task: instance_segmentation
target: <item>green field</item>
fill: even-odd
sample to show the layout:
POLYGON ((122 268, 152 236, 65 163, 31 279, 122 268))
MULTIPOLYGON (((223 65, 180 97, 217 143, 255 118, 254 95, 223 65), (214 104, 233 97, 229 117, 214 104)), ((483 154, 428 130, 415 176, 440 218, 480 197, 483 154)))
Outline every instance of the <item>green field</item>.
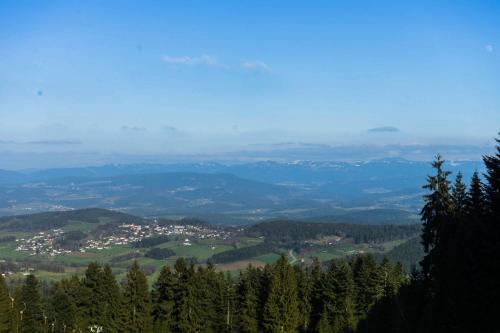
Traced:
POLYGON ((256 257, 255 259, 262 262, 266 264, 270 264, 274 262, 279 259, 280 255, 281 254, 273 253, 270 253, 256 257))
MULTIPOLYGON (((132 244, 113 245, 108 249, 88 249, 84 252, 74 252, 54 255, 31 255, 31 251, 15 251, 16 247, 21 243, 5 238, 14 236, 18 239, 34 240, 34 236, 44 232, 56 233, 54 223, 58 222, 66 236, 71 232, 82 235, 71 241, 84 242, 91 239, 96 240, 109 234, 115 235, 114 230, 123 224, 144 225, 147 221, 137 217, 117 212, 98 209, 36 214, 19 217, 7 217, 2 220, 10 226, 1 231, 0 258, 9 268, 12 262, 19 263, 12 278, 21 278, 27 269, 34 269, 39 277, 44 280, 55 280, 75 274, 81 274, 89 263, 109 264, 120 280, 124 277, 128 268, 135 259, 143 266, 150 280, 155 280, 164 265, 173 266, 179 257, 191 258, 200 265, 206 264, 212 256, 231 251, 225 258, 233 258, 224 262, 222 255, 214 258, 218 270, 236 272, 245 268, 250 264, 259 267, 275 262, 283 253, 294 263, 311 263, 314 257, 323 262, 360 253, 375 253, 379 255, 390 251, 407 240, 409 234, 385 242, 376 240, 369 243, 355 244, 355 239, 349 235, 341 239, 336 234, 345 234, 352 227, 344 228, 342 233, 330 224, 308 224, 308 229, 315 231, 307 233, 296 225, 297 221, 278 221, 271 224, 262 222, 257 232, 236 231, 232 230, 219 239, 205 238, 206 234, 201 233, 196 236, 177 235, 162 239, 163 243, 152 245, 148 248, 135 248, 132 244), (171 250, 175 253, 167 259, 158 260, 145 256, 152 247, 171 250), (290 236, 284 240, 273 239, 274 235, 286 233, 290 236), (184 244, 187 238, 190 244, 184 244), (296 239, 292 243, 288 239, 296 239)), ((366 229, 365 236, 370 238, 375 227, 369 226, 357 226, 357 232, 366 229)), ((24 246, 30 246, 34 243, 24 243, 24 246)), ((82 244, 76 242, 76 248, 82 244)), ((57 240, 63 241, 63 236, 57 240)), ((214 230, 219 227, 213 226, 214 230)))
MULTIPOLYGON (((30 256, 28 252, 21 252, 15 251, 15 242, 0 244, 0 257, 18 261, 24 261, 36 259, 43 262, 56 263, 66 266, 65 273, 48 272, 43 270, 36 270, 37 275, 43 280, 54 281, 75 274, 81 274, 88 264, 95 261, 104 264, 110 264, 120 280, 125 277, 127 267, 131 265, 133 260, 137 260, 142 266, 154 268, 154 272, 147 278, 152 282, 157 278, 162 267, 166 265, 173 266, 178 257, 195 258, 199 263, 203 263, 213 255, 219 253, 256 244, 263 242, 261 238, 247 238, 234 242, 207 240, 193 240, 190 246, 183 245, 184 238, 179 238, 157 245, 157 247, 172 249, 176 255, 165 260, 152 259, 144 256, 147 249, 137 249, 129 245, 114 245, 111 249, 95 250, 89 250, 84 253, 76 252, 69 254, 64 254, 53 257, 45 256, 30 256), (131 253, 139 255, 136 259, 127 259, 120 261, 116 261, 117 257, 131 253)), ((374 246, 363 244, 344 243, 340 245, 330 246, 322 246, 312 251, 300 254, 294 252, 297 262, 311 263, 314 258, 318 258, 320 262, 328 261, 355 254, 361 251, 365 253, 385 253, 406 240, 402 239, 378 244, 374 246)), ((245 268, 249 264, 259 266, 275 262, 281 254, 289 252, 285 248, 253 258, 216 266, 219 270, 227 270, 235 272, 245 268)), ((17 273, 12 278, 22 278, 23 274, 17 273)))

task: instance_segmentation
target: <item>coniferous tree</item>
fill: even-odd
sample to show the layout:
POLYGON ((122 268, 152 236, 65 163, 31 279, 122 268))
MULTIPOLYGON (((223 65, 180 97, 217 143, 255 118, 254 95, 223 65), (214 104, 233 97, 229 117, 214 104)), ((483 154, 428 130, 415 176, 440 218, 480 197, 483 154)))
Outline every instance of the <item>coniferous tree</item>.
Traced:
POLYGON ((486 189, 486 196, 487 200, 488 208, 490 215, 496 219, 496 221, 500 221, 500 138, 496 139, 496 143, 497 141, 496 150, 496 154, 489 156, 485 156, 483 159, 486 169, 486 178, 488 182, 486 189))
POLYGON ((257 313, 258 307, 258 294, 256 281, 253 276, 255 269, 250 265, 245 272, 240 274, 239 282, 237 287, 238 303, 238 308, 237 319, 238 325, 237 327, 239 332, 248 333, 254 333, 258 332, 258 317, 257 313))
POLYGON ((62 280, 60 283, 65 292, 71 300, 76 306, 76 318, 75 322, 72 327, 65 322, 66 327, 77 330, 82 330, 86 328, 88 323, 86 305, 89 304, 88 297, 88 289, 84 285, 82 279, 80 279, 74 274, 70 279, 66 280, 62 280))
POLYGON ((265 332, 297 332, 300 319, 298 305, 297 283, 294 270, 283 254, 278 261, 273 266, 268 297, 264 307, 263 324, 265 332))
POLYGON ((421 218, 423 222, 422 238, 422 242, 426 255, 421 263, 424 276, 428 279, 435 275, 433 272, 442 258, 439 247, 440 243, 446 235, 446 231, 449 224, 453 205, 449 191, 449 182, 448 177, 451 172, 443 170, 444 161, 441 157, 441 155, 437 155, 432 165, 436 173, 432 176, 428 176, 427 184, 422 187, 432 193, 424 196, 425 204, 421 212, 421 218))
POLYGON ((465 204, 465 210, 468 220, 478 220, 482 218, 486 213, 485 200, 483 189, 483 185, 480 179, 477 170, 473 175, 471 179, 470 187, 466 197, 465 204))
POLYGON ((383 295, 371 309, 368 317, 360 326, 359 332, 399 332, 405 329, 404 324, 404 317, 402 314, 402 310, 399 299, 399 292, 402 285, 406 283, 405 273, 400 262, 394 265, 390 263, 388 259, 384 257, 379 268, 383 278, 383 282, 384 290, 383 295))
POLYGON ((329 332, 333 333, 348 332, 352 331, 355 327, 355 297, 354 284, 351 267, 345 262, 332 261, 328 272, 325 274, 322 289, 323 307, 321 319, 318 328, 318 332, 329 332))
POLYGON ((171 332, 173 328, 173 314, 175 302, 174 297, 174 290, 177 282, 176 277, 169 266, 164 266, 161 271, 157 281, 156 282, 152 294, 152 312, 154 332, 171 332))
POLYGON ((355 282, 356 300, 356 309, 358 318, 364 318, 375 303, 379 299, 383 296, 383 277, 372 255, 357 256, 352 264, 353 277, 355 282))
POLYGON ((396 295, 399 289, 407 280, 404 269, 401 263, 392 264, 387 257, 384 257, 380 266, 381 273, 383 277, 383 283, 384 295, 388 296, 392 296, 396 295))
POLYGON ((10 297, 6 283, 4 277, 0 273, 0 333, 10 333, 12 326, 12 319, 14 314, 13 311, 13 302, 10 297))
POLYGON ((458 270, 461 265, 457 256, 457 251, 461 248, 458 233, 460 227, 453 210, 453 201, 451 197, 448 177, 450 172, 443 170, 444 162, 439 154, 432 164, 436 174, 428 177, 428 183, 423 187, 431 192, 424 196, 425 204, 421 212, 421 218, 423 222, 422 239, 425 255, 421 263, 423 279, 426 284, 427 294, 427 301, 425 317, 423 321, 428 325, 425 329, 429 331, 441 331, 450 329, 452 322, 456 320, 456 311, 455 307, 458 283, 450 283, 449 276, 458 270))
POLYGON ((315 329, 318 325, 321 317, 323 307, 322 288, 323 273, 321 268, 321 264, 317 258, 314 258, 312 265, 310 269, 311 283, 311 310, 310 315, 309 326, 311 330, 315 329))
POLYGON ((151 315, 151 303, 148 285, 146 277, 136 260, 133 264, 129 271, 128 270, 126 281, 124 288, 124 300, 126 305, 127 321, 126 323, 127 331, 131 333, 149 333, 151 330, 150 313, 151 315))
POLYGON ((294 266, 295 270, 295 274, 297 279, 298 297, 299 305, 298 304, 300 318, 299 321, 299 330, 302 332, 307 332, 310 327, 311 305, 312 283, 311 277, 306 270, 297 265, 298 266, 294 266))
POLYGON ((176 285, 174 291, 174 298, 175 302, 174 311, 174 327, 176 332, 195 332, 200 330, 202 323, 200 323, 198 309, 199 311, 198 302, 196 298, 196 291, 195 270, 192 262, 187 266, 184 258, 179 258, 175 265, 175 269, 178 283, 176 285))
POLYGON ((102 276, 101 272, 102 268, 98 263, 92 261, 88 266, 85 272, 85 275, 82 282, 82 287, 78 296, 81 297, 83 316, 83 326, 86 327, 93 326, 104 327, 105 323, 104 313, 103 294, 102 276))
POLYGON ((124 317, 123 306, 123 297, 121 293, 120 288, 113 274, 110 266, 106 265, 100 272, 101 294, 102 310, 103 312, 101 316, 103 320, 103 331, 105 332, 116 333, 120 331, 120 327, 123 326, 124 317))
POLYGON ((453 201, 455 216, 461 218, 464 214, 467 197, 467 192, 465 184, 463 182, 463 177, 461 173, 462 172, 458 172, 456 176, 451 195, 453 201))
MULTIPOLYGON (((14 288, 13 299, 14 299, 13 306, 12 328, 12 332, 17 333, 21 332, 21 311, 25 311, 25 307, 23 303, 22 305, 22 288, 24 284, 24 281, 22 281, 22 284, 14 284, 10 285, 10 288, 14 288)), ((21 283, 21 280, 16 282, 21 283)))
POLYGON ((426 255, 422 263, 426 300, 422 304, 427 310, 418 322, 425 323, 421 328, 422 331, 437 332, 448 331, 465 332, 476 331, 487 332, 496 330, 496 323, 490 319, 495 317, 495 311, 490 311, 491 307, 500 297, 500 288, 497 283, 500 278, 500 251, 497 245, 500 241, 499 214, 494 214, 495 203, 498 199, 498 178, 500 167, 500 147, 497 146, 497 155, 483 157, 487 171, 486 178, 487 182, 483 187, 478 172, 474 173, 464 202, 463 217, 456 213, 458 191, 454 188, 451 194, 455 208, 455 214, 451 214, 447 208, 447 174, 441 168, 442 161, 438 158, 434 165, 437 171, 435 176, 429 178, 429 184, 425 187, 433 192, 425 197, 426 203, 422 212, 424 228, 422 237, 426 255))
POLYGON ((492 306, 492 304, 497 304, 500 297, 500 287, 498 281, 500 281, 500 167, 500 140, 496 139, 496 151, 493 155, 484 157, 483 159, 486 169, 486 183, 484 187, 484 214, 480 219, 475 221, 475 238, 471 244, 474 250, 471 254, 470 267, 468 274, 470 281, 466 293, 470 295, 467 300, 468 307, 465 308, 470 313, 464 318, 469 318, 468 327, 484 332, 498 330, 498 326, 496 306, 492 306))
POLYGON ((51 319, 50 323, 51 331, 58 332, 64 332, 68 331, 77 327, 77 308, 76 303, 67 292, 62 282, 59 282, 53 287, 51 295, 50 303, 52 311, 51 319))
POLYGON ((271 289, 271 282, 273 278, 273 266, 269 264, 266 264, 260 273, 258 277, 258 282, 257 282, 260 287, 258 292, 259 296, 258 303, 258 307, 257 314, 258 312, 259 331, 262 332, 264 331, 264 318, 265 308, 271 289))
POLYGON ((226 331, 227 327, 226 319, 227 315, 227 304, 225 296, 226 290, 224 276, 217 273, 214 267, 210 262, 206 268, 199 267, 196 273, 195 284, 195 288, 198 312, 200 320, 203 324, 203 330, 206 332, 222 332, 226 331))
POLYGON ((220 275, 224 277, 225 285, 224 299, 225 309, 225 332, 234 332, 237 327, 236 315, 237 311, 237 302, 236 285, 233 279, 232 273, 228 271, 226 274, 220 273, 220 275))
POLYGON ((34 275, 30 274, 26 278, 25 282, 22 288, 21 293, 20 305, 22 305, 20 312, 22 312, 20 322, 21 332, 26 333, 36 333, 43 332, 43 314, 38 281, 34 275))

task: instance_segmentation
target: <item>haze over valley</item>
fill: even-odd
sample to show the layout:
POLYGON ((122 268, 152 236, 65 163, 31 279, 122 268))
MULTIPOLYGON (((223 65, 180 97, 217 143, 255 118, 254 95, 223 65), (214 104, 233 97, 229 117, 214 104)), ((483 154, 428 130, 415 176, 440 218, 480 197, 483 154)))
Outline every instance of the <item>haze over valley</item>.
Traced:
MULTIPOLYGON (((333 220, 357 221, 363 223, 403 223, 416 222, 422 202, 422 180, 431 170, 428 162, 389 158, 360 162, 295 161, 286 163, 269 161, 264 162, 229 164, 201 162, 197 163, 109 165, 98 167, 70 168, 15 171, 0 171, 0 215, 11 215, 47 211, 97 207, 116 210, 144 216, 178 217, 198 217, 222 224, 243 224, 273 218, 320 218, 329 217, 333 220), (367 211, 374 211, 372 222, 367 211)), ((480 162, 462 161, 447 165, 451 172, 461 170, 465 178, 469 178, 475 170, 482 171, 480 162)))

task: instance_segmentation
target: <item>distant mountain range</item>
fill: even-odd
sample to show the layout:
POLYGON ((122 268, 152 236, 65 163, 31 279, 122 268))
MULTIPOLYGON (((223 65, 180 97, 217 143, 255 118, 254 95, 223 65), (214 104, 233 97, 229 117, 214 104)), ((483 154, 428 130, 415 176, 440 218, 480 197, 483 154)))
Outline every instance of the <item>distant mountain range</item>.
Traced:
MULTIPOLYGON (((48 151, 42 150, 32 151, 14 150, 0 143, 0 169, 20 169, 66 167, 112 164, 131 164, 144 163, 153 164, 211 162, 217 162, 226 164, 243 163, 253 163, 261 161, 290 162, 298 160, 347 162, 370 161, 388 158, 400 158, 413 161, 429 161, 439 152, 448 160, 480 160, 483 155, 493 153, 493 141, 489 144, 478 144, 474 145, 454 144, 381 144, 335 145, 295 142, 289 142, 269 144, 250 145, 240 149, 216 152, 215 151, 198 153, 167 153, 133 154, 74 150, 58 151, 48 151)), ((72 149, 82 148, 72 146, 72 149)))
MULTIPOLYGON (((41 211, 93 207, 108 208, 145 216, 162 216, 175 217, 190 216, 203 218, 216 223, 244 223, 272 218, 301 218, 314 219, 356 216, 357 223, 393 223, 414 220, 421 206, 422 186, 431 170, 429 163, 391 158, 364 162, 314 162, 310 161, 278 162, 267 161, 251 163, 226 164, 220 163, 189 163, 110 165, 94 167, 15 171, 0 170, 0 215, 8 215, 41 211)), ((461 170, 466 180, 481 163, 464 161, 448 163, 446 168, 454 172, 461 170)))

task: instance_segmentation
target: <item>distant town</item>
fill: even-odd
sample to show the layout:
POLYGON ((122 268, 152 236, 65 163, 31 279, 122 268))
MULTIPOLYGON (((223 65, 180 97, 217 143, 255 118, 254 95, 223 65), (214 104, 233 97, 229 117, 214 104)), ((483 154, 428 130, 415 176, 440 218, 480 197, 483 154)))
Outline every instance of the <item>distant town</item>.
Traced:
POLYGON ((65 233, 62 229, 54 229, 49 232, 41 232, 29 238, 22 238, 16 239, 17 244, 16 251, 29 251, 31 256, 42 255, 47 255, 52 257, 68 253, 79 252, 84 253, 90 250, 98 251, 112 248, 113 246, 131 244, 149 238, 160 236, 185 236, 182 245, 191 247, 193 239, 213 239, 224 240, 228 239, 231 235, 229 231, 222 229, 217 229, 210 226, 196 225, 178 225, 174 224, 164 225, 159 225, 157 220, 153 220, 151 224, 142 225, 136 224, 124 224, 118 225, 116 229, 106 235, 99 236, 98 239, 94 239, 89 235, 77 249, 70 249, 60 246, 58 241, 64 237, 65 233))

